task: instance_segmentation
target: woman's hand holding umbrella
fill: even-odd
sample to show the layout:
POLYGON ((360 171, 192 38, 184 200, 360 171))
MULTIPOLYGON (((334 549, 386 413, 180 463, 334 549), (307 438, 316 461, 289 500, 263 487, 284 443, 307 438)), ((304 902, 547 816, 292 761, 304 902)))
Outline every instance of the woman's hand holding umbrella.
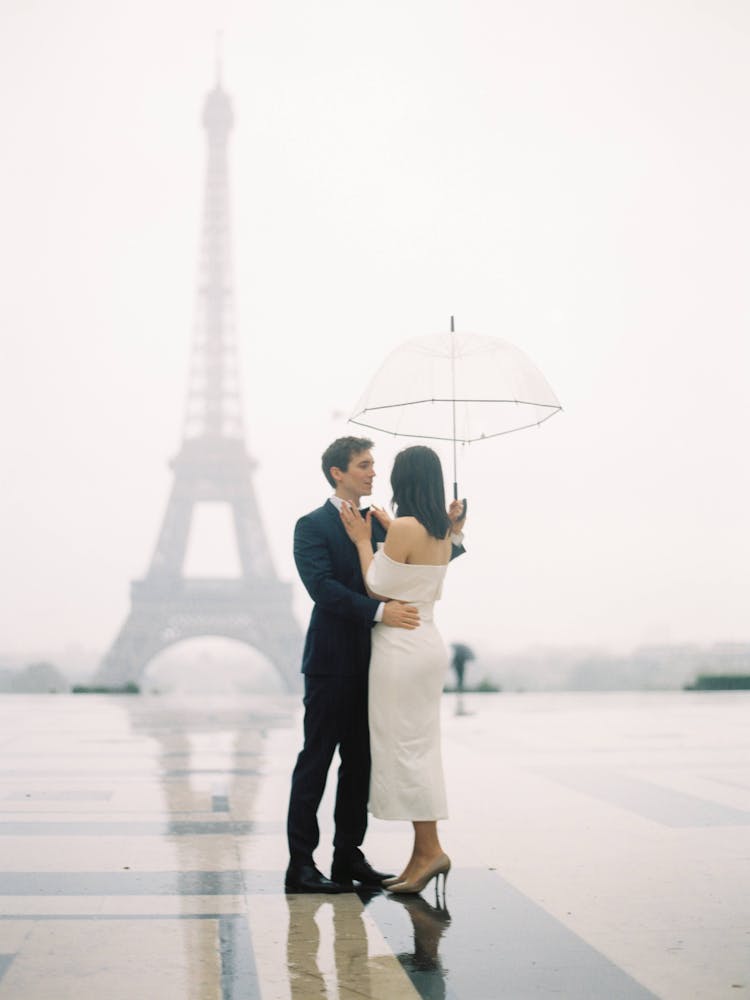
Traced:
POLYGON ((458 533, 462 531, 464 527, 466 519, 466 500, 456 500, 451 501, 448 510, 448 516, 451 523, 451 529, 452 533, 458 533))

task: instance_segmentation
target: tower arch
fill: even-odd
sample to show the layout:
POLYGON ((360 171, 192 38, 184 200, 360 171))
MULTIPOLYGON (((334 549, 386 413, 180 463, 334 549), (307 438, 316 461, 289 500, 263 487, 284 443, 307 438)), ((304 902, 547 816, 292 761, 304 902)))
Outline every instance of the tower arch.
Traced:
POLYGON ((145 666, 140 687, 143 692, 202 694, 257 694, 278 695, 288 690, 285 681, 273 662, 254 646, 242 640, 220 636, 208 635, 184 638, 165 646, 155 654, 145 666))

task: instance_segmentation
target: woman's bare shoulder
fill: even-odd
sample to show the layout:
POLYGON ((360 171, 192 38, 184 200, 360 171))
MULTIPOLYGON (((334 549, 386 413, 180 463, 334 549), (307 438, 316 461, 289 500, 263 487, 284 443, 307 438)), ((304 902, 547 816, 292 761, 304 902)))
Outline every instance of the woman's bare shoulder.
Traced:
POLYGON ((406 563, 414 549, 420 542, 425 530, 416 518, 409 516, 395 518, 390 525, 386 537, 384 549, 386 555, 393 560, 406 563))
POLYGON ((398 537, 425 531, 423 525, 413 516, 394 517, 389 527, 389 534, 394 533, 398 537))

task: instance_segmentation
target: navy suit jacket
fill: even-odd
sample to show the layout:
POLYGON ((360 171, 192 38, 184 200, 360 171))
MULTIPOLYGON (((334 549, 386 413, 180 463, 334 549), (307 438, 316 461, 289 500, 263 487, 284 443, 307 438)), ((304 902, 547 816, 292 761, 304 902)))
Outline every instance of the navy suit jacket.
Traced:
MULTIPOLYGON (((331 675, 350 675, 366 673, 369 665, 371 634, 375 614, 380 602, 366 594, 356 547, 349 538, 341 522, 340 515, 334 504, 327 500, 324 505, 299 519, 294 530, 294 558, 300 577, 314 603, 303 652, 302 672, 306 674, 331 675)), ((385 537, 385 531, 373 516, 372 521, 373 550, 385 537)))

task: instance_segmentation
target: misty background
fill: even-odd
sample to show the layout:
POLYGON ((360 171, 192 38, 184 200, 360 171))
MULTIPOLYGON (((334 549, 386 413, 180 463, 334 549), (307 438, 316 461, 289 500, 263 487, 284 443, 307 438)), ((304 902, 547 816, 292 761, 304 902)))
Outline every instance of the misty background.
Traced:
MULTIPOLYGON (((230 145, 235 290, 248 448, 258 462, 255 485, 278 575, 295 585, 295 611, 304 626, 310 603, 295 573, 291 550, 293 522, 328 496, 318 457, 332 438, 359 430, 345 419, 384 356, 407 337, 456 329, 506 338, 526 352, 550 381, 565 410, 543 426, 459 450, 459 485, 470 501, 466 556, 451 568, 438 618, 446 641, 468 641, 484 665, 514 657, 533 666, 541 648, 599 649, 619 658, 644 645, 750 643, 747 432, 750 427, 748 317, 750 8, 739 2, 648 2, 437 0, 219 3, 4 0, 0 6, 0 200, 1 430, 0 667, 45 657, 78 678, 91 673, 126 617, 131 580, 144 575, 172 482, 167 462, 179 449, 187 382, 204 173, 203 97, 216 81, 215 36, 220 28, 224 83, 237 119, 230 145)), ((222 574, 235 570, 228 522, 208 511, 194 526, 187 571, 222 574)), ((387 504, 391 458, 405 442, 376 434, 376 502, 387 504)), ((194 664, 225 656, 241 674, 246 656, 218 640, 193 640, 194 664)))

